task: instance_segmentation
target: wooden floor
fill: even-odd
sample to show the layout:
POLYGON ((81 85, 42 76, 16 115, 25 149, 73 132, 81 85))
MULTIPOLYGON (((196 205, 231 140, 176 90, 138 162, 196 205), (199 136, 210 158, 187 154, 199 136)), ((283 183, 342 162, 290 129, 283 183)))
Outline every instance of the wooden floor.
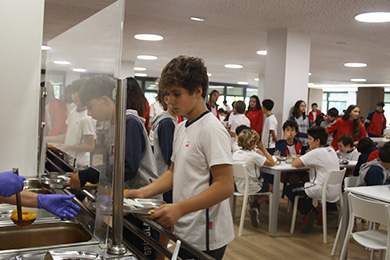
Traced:
MULTIPOLYGON (((234 220, 235 238, 228 246, 223 260, 233 260, 254 259, 258 260, 281 259, 338 259, 339 255, 339 250, 336 251, 336 255, 332 258, 331 252, 337 228, 337 223, 338 211, 329 212, 328 217, 328 243, 323 245, 322 227, 315 223, 311 233, 307 234, 301 233, 302 221, 302 216, 298 213, 295 230, 294 234, 289 233, 290 227, 291 216, 287 211, 287 199, 280 199, 278 226, 277 238, 271 238, 268 233, 268 204, 261 204, 261 221, 259 229, 251 227, 249 216, 246 216, 242 237, 238 237, 238 229, 242 200, 241 198, 237 198, 236 217, 234 220)), ((348 259, 369 259, 370 253, 351 239, 349 246, 349 255, 348 259)), ((367 224, 363 224, 359 222, 355 225, 357 229, 367 229, 367 224)), ((380 254, 376 253, 376 259, 378 259, 380 254)))

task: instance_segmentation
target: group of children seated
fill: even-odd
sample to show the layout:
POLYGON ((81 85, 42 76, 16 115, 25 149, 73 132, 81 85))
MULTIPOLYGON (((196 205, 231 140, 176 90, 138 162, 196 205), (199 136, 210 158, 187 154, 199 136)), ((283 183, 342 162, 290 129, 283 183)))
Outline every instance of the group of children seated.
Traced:
MULTIPOLYGON (((291 119, 285 121, 282 127, 283 131, 283 139, 277 140, 276 136, 277 122, 272 113, 273 104, 272 100, 264 100, 262 104, 265 117, 261 140, 259 134, 250 128, 248 124, 237 126, 232 123, 235 127, 230 129, 231 137, 236 137, 232 144, 233 159, 235 163, 245 163, 249 177, 249 192, 265 192, 272 191, 273 183, 273 176, 261 172, 260 167, 265 166, 272 166, 276 163, 272 157, 274 153, 279 156, 297 158, 292 161, 292 166, 297 168, 304 167, 310 167, 309 173, 297 170, 293 177, 288 179, 285 183, 283 194, 287 196, 292 203, 297 195, 304 197, 299 200, 298 209, 305 217, 302 232, 307 233, 311 231, 314 221, 321 222, 321 210, 313 206, 312 198, 321 198, 322 187, 329 173, 340 169, 340 164, 350 161, 357 161, 356 169, 347 171, 346 176, 358 175, 358 185, 377 185, 390 184, 390 141, 378 149, 370 138, 366 137, 361 138, 355 148, 353 136, 345 133, 337 138, 338 151, 331 146, 332 138, 325 129, 337 119, 338 113, 337 109, 333 108, 328 111, 327 118, 317 125, 310 127, 307 131, 307 152, 302 151, 302 143, 297 137, 299 130, 299 126, 295 120, 291 119)), ((260 203, 268 200, 268 196, 258 196, 252 196, 250 201, 249 212, 251 219, 251 224, 255 227, 259 226, 260 203)), ((328 202, 335 202, 339 199, 338 192, 339 186, 328 187, 328 202)), ((244 183, 242 179, 235 180, 236 188, 240 192, 244 192, 244 183)))

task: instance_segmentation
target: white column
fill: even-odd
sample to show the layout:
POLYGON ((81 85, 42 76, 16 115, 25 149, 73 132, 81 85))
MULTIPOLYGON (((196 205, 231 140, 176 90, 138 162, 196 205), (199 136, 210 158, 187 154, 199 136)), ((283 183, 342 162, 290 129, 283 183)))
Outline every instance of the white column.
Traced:
MULTIPOLYGON (((287 29, 282 29, 278 30, 267 32, 267 53, 266 64, 265 87, 264 98, 273 100, 275 104, 273 111, 278 120, 279 126, 291 116, 292 108, 297 100, 304 100, 307 104, 308 92, 308 79, 310 56, 310 37, 308 34, 294 31, 287 29)), ((281 134, 279 129, 278 134, 281 134)))
POLYGON ((264 99, 265 85, 265 76, 263 75, 259 75, 258 78, 259 78, 258 85, 258 96, 260 100, 261 103, 264 99))
POLYGON ((2 0, 0 3, 0 29, 2 39, 0 43, 0 55, 1 59, 0 66, 1 75, 0 80, 1 91, 0 100, 0 120, 1 124, 0 133, 0 171, 10 170, 14 167, 18 167, 20 174, 27 177, 37 175, 37 164, 39 95, 40 91, 41 47, 42 41, 44 6, 44 0, 2 0))
POLYGON ((135 62, 133 61, 128 61, 122 60, 121 62, 121 66, 118 79, 124 79, 128 77, 134 77, 134 66, 135 62))

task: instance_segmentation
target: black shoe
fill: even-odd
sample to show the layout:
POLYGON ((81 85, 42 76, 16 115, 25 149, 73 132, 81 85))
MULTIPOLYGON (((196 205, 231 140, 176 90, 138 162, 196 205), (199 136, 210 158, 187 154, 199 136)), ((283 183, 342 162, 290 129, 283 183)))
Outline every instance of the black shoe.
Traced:
POLYGON ((305 217, 303 226, 302 233, 309 233, 313 227, 314 221, 316 218, 318 214, 315 210, 312 209, 307 213, 305 217))
POLYGON ((251 219, 251 223, 254 228, 258 228, 259 227, 260 211, 260 204, 256 201, 258 200, 254 200, 250 205, 250 209, 249 212, 251 219))

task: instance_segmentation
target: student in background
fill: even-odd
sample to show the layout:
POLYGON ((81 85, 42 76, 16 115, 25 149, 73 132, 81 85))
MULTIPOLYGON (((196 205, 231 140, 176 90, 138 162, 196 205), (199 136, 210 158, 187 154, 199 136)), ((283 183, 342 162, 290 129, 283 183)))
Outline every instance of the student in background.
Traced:
POLYGON ((321 110, 318 109, 318 104, 316 103, 312 103, 311 107, 312 109, 309 113, 308 115, 310 120, 312 124, 316 121, 318 115, 320 115, 322 113, 321 110))
POLYGON ((337 155, 342 158, 345 159, 355 161, 357 161, 360 155, 360 154, 353 144, 353 140, 352 136, 348 135, 349 134, 344 134, 338 138, 338 142, 339 150, 337 151, 337 155))
POLYGON ((46 104, 45 108, 46 112, 45 114, 46 130, 46 136, 56 136, 66 134, 67 128, 66 122, 67 116, 67 110, 66 103, 61 100, 56 98, 54 91, 53 85, 49 82, 41 82, 41 87, 45 87, 47 95, 46 98, 46 104))
POLYGON ((345 113, 342 118, 337 119, 335 123, 328 127, 326 129, 329 134, 334 133, 334 137, 331 146, 336 150, 338 150, 337 139, 344 134, 348 134, 352 136, 355 144, 357 144, 359 140, 367 135, 363 124, 360 119, 360 108, 355 105, 350 105, 347 109, 345 113))
MULTIPOLYGON (((238 144, 240 148, 233 153, 233 159, 235 163, 245 164, 248 173, 249 185, 249 193, 258 192, 265 192, 272 191, 273 184, 272 179, 273 176, 265 176, 260 173, 260 167, 264 165, 273 166, 275 163, 271 156, 263 145, 257 132, 251 129, 247 129, 242 131, 238 136, 238 144), (264 155, 259 154, 255 150, 256 146, 264 155)), ((250 206, 251 225, 256 228, 259 227, 260 208, 260 204, 268 200, 268 196, 257 196, 253 196, 250 206)), ((242 179, 235 179, 236 187, 239 192, 244 193, 245 187, 245 181, 242 179)))
MULTIPOLYGON (((338 115, 339 111, 335 108, 332 108, 328 110, 327 114, 326 119, 319 124, 322 127, 326 128, 335 123, 338 117, 338 115)), ((331 145, 331 144, 333 140, 333 133, 332 133, 328 135, 328 138, 327 145, 331 145)))
POLYGON ((235 139, 236 135, 235 131, 238 126, 243 125, 250 127, 250 121, 245 115, 245 103, 242 101, 237 101, 234 107, 237 114, 236 115, 231 122, 230 127, 230 136, 235 139))
POLYGON ((283 138, 277 141, 276 144, 276 151, 280 151, 280 155, 286 157, 286 156, 301 155, 302 143, 296 138, 298 126, 296 122, 292 120, 287 120, 283 125, 282 127, 283 131, 283 138))
POLYGON ((390 142, 388 142, 379 149, 379 159, 374 159, 373 161, 365 163, 360 167, 358 181, 358 186, 367 185, 367 186, 378 185, 386 185, 390 184, 390 142))
POLYGON ((261 138, 262 133, 263 119, 263 113, 260 101, 258 97, 259 96, 254 95, 250 97, 250 101, 248 109, 246 113, 245 112, 246 117, 250 120, 250 125, 251 129, 255 130, 259 135, 261 138))
POLYGON ((294 120, 298 125, 298 132, 297 136, 300 141, 301 141, 302 145, 302 154, 305 154, 308 148, 307 133, 308 128, 311 127, 311 123, 310 119, 306 115, 306 103, 302 100, 298 100, 295 104, 294 106, 292 115, 290 119, 294 120))
POLYGON ((223 104, 221 108, 224 108, 222 109, 228 113, 232 110, 231 109, 227 103, 227 101, 225 100, 223 100, 223 104))
POLYGON ((224 108, 220 108, 219 110, 220 120, 221 122, 224 126, 226 129, 228 126, 228 122, 226 116, 227 118, 228 112, 224 110, 222 109, 224 108))
POLYGON ((377 155, 378 149, 373 141, 368 137, 364 137, 359 140, 359 141, 356 147, 360 155, 354 169, 354 176, 358 176, 361 165, 367 162, 370 157, 370 156, 372 160, 380 157, 372 156, 371 156, 372 154, 376 153, 377 155))
POLYGON ((386 128, 386 119, 384 115, 384 102, 381 101, 377 103, 376 110, 373 111, 368 114, 367 118, 364 123, 366 129, 369 137, 379 137, 384 135, 384 131, 386 128))
POLYGON ((274 108, 274 103, 273 101, 269 99, 265 99, 262 103, 263 107, 263 113, 264 113, 266 117, 264 121, 262 133, 262 139, 261 139, 264 145, 268 152, 272 155, 274 154, 276 145, 275 144, 277 140, 277 130, 278 124, 277 120, 275 116, 272 112, 273 106, 274 108))
MULTIPOLYGON (((321 197, 322 192, 322 188, 328 175, 329 175, 331 171, 339 170, 339 162, 336 152, 330 147, 326 147, 326 144, 328 135, 324 127, 314 126, 308 129, 308 141, 310 148, 309 152, 293 161, 292 166, 298 168, 306 166, 310 166, 310 181, 308 182, 289 185, 286 189, 286 194, 292 203, 296 195, 304 196, 304 198, 299 199, 298 209, 305 217, 302 232, 307 233, 311 231, 314 221, 320 213, 312 204, 312 198, 317 197, 315 198, 321 197)), ((329 201, 337 201, 339 194, 337 184, 336 187, 328 187, 328 196, 329 201)))
POLYGON ((210 93, 209 97, 209 101, 206 104, 207 107, 210 112, 219 119, 220 119, 219 114, 218 106, 217 103, 216 103, 219 97, 219 92, 216 90, 212 90, 210 93))
MULTIPOLYGON (((153 211, 149 219, 153 219, 161 225, 167 228, 174 226, 176 234, 195 247, 216 259, 222 259, 228 243, 234 239, 233 225, 228 198, 233 194, 234 188, 231 153, 229 143, 229 135, 217 118, 208 111, 204 101, 208 87, 208 81, 207 70, 202 59, 196 57, 180 56, 171 60, 163 69, 160 80, 159 88, 169 93, 168 104, 171 104, 176 114, 186 115, 188 119, 176 127, 174 137, 171 168, 151 184, 136 190, 130 190, 128 197, 151 197, 173 189, 173 203, 163 205, 153 211)), ((183 259, 193 259, 193 255, 181 248, 178 256, 183 259)))
MULTIPOLYGON (((251 128, 245 125, 241 125, 236 128, 236 136, 237 136, 244 130, 246 130, 251 129, 251 128)), ((239 149, 240 149, 240 146, 238 144, 237 137, 236 139, 232 145, 232 152, 234 152, 239 149)))
POLYGON ((152 121, 154 117, 158 116, 160 114, 164 111, 163 105, 159 102, 158 98, 158 94, 155 99, 157 100, 152 104, 150 105, 149 114, 149 125, 150 123, 149 130, 150 128, 149 135, 149 140, 152 147, 154 147, 154 143, 153 139, 154 133, 153 133, 151 121, 152 121))

